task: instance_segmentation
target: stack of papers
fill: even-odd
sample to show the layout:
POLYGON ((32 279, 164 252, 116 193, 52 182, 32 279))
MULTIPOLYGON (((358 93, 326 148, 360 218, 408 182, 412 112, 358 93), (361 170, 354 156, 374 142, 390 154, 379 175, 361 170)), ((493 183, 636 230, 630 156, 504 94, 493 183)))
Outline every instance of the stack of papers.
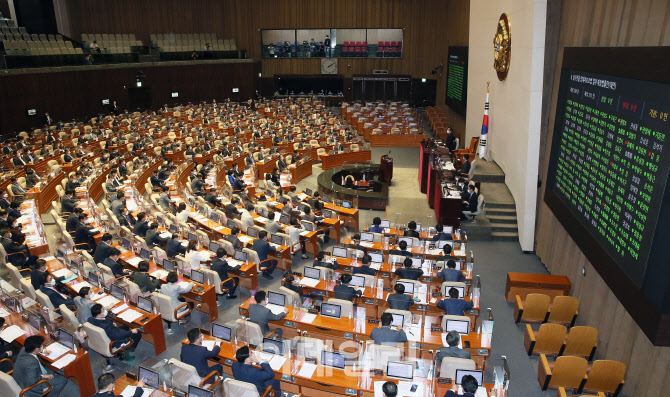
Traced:
POLYGON ((239 239, 241 243, 246 244, 253 241, 254 239, 250 237, 243 235, 241 235, 237 238, 239 239))
POLYGON ((305 313, 300 321, 304 323, 308 323, 311 324, 316 318, 316 314, 309 313, 305 313))
POLYGON ((25 334, 26 332, 22 329, 16 325, 13 325, 6 328, 0 332, 0 338, 5 341, 9 343, 13 342, 15 339, 25 334))
POLYGON ((310 231, 301 231, 300 234, 300 236, 305 236, 310 233, 312 232, 310 231))
POLYGON ((452 252, 452 256, 464 256, 466 255, 466 251, 464 250, 453 250, 452 252))
POLYGON ((161 279, 167 276, 169 273, 168 271, 159 269, 150 274, 152 276, 158 279, 161 279))
POLYGON ((53 363, 53 366, 59 369, 63 368, 76 359, 76 355, 71 353, 69 353, 64 356, 58 360, 53 363))
POLYGON ((132 266, 137 267, 140 261, 144 260, 140 257, 134 257, 127 260, 125 261, 132 266))
POLYGON ((119 315, 119 318, 127 322, 132 322, 137 319, 143 316, 142 315, 141 313, 133 309, 128 309, 119 315))
POLYGON ((42 354, 51 360, 54 360, 59 357, 60 357, 71 350, 58 342, 54 342, 44 348, 50 352, 50 354, 46 355, 42 354))
POLYGON ((287 359, 286 357, 275 355, 273 355, 272 359, 268 360, 271 367, 274 371, 276 371, 280 370, 286 361, 287 359))
POLYGON ((172 234, 169 232, 164 232, 159 234, 159 236, 162 238, 171 238, 172 234))
POLYGON ((317 367, 315 364, 305 362, 302 366, 297 376, 305 378, 311 378, 313 375, 317 367))
POLYGON ((300 282, 299 284, 303 286, 311 287, 312 288, 316 286, 319 282, 321 280, 309 278, 307 277, 303 277, 300 282))
MULTIPOLYGON (((137 387, 135 386, 127 386, 120 395, 122 397, 133 397, 135 394, 137 387)), ((153 389, 149 388, 142 388, 143 392, 142 397, 146 397, 150 396, 153 391, 153 389)))
POLYGON ((100 299, 96 302, 100 304, 104 307, 111 307, 115 305, 120 302, 119 300, 109 295, 108 295, 100 299))
POLYGON ((215 346, 220 346, 221 344, 221 342, 220 341, 210 340, 205 340, 202 342, 202 346, 207 348, 210 352, 211 351, 213 350, 215 346))
POLYGON ((270 310, 273 314, 278 315, 285 312, 284 311, 285 307, 274 304, 268 304, 267 303, 266 308, 270 310))
POLYGON ((7 309, 1 308, 0 309, 0 317, 5 317, 11 314, 11 313, 6 310, 7 309))
POLYGON ((112 309, 112 313, 117 314, 118 314, 129 307, 130 306, 126 303, 125 303, 121 305, 112 309))

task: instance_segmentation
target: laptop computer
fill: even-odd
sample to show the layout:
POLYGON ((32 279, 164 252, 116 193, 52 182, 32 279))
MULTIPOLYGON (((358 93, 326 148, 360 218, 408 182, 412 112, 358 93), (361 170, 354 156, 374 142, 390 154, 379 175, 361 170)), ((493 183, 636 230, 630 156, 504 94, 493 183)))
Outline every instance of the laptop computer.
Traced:
POLYGON ((326 303, 322 303, 321 308, 321 315, 334 318, 341 318, 341 306, 339 305, 326 303))
POLYGON ((387 366, 387 377, 402 379, 407 380, 412 380, 414 374, 415 364, 395 361, 388 361, 387 366))

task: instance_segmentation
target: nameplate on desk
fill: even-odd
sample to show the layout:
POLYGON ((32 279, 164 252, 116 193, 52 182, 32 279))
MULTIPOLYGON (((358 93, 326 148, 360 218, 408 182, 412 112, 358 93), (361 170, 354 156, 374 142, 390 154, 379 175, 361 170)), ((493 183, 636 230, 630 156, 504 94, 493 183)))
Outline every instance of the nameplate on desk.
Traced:
POLYGON ((452 383, 451 379, 447 378, 438 378, 437 381, 440 384, 450 384, 452 383))
POLYGON ((384 277, 390 277, 390 273, 383 272, 382 275, 384 277))
POLYGON ((282 381, 291 382, 295 382, 295 379, 289 375, 283 374, 282 375, 281 379, 282 381))
POLYGON ((428 307, 424 305, 417 305, 416 310, 421 311, 427 311, 428 309, 428 307))
POLYGON ((347 333, 349 332, 345 333, 344 334, 344 338, 351 339, 353 339, 354 335, 353 333, 347 333))
POLYGON ((313 357, 306 357, 304 358, 305 362, 311 362, 309 363, 317 364, 317 359, 313 357))
POLYGON ((383 291, 388 292, 392 291, 392 289, 390 288, 383 288, 383 291))
POLYGON ((473 309, 469 311, 469 314, 474 315, 479 315, 479 310, 475 309, 473 309))
POLYGON ((312 314, 318 314, 319 312, 319 310, 317 309, 308 309, 308 312, 312 314))
POLYGON ((483 356, 488 356, 489 354, 489 350, 485 349, 477 349, 477 354, 483 356))
POLYGON ((431 296, 436 297, 442 297, 442 294, 438 292, 435 292, 431 294, 433 295, 431 296))
POLYGON ((186 393, 177 389, 172 389, 172 391, 173 397, 186 397, 187 395, 186 393))
POLYGON ((432 280, 432 278, 430 277, 423 277, 421 281, 424 282, 431 282, 432 280))
POLYGON ((472 284, 471 280, 465 280, 465 284, 467 285, 471 285, 472 284))
POLYGON ((371 319, 369 319, 368 322, 370 324, 378 324, 379 322, 379 321, 371 319))
POLYGON ((383 370, 373 369, 369 372, 373 375, 383 376, 383 370))
POLYGON ((224 363, 227 365, 232 365, 233 361, 230 359, 226 359, 224 363))
POLYGON ((358 395, 358 391, 356 389, 346 388, 345 390, 345 394, 349 395, 353 395, 354 396, 358 395))
POLYGON ((291 321, 285 321, 284 324, 285 326, 290 327, 295 327, 295 322, 291 321))
POLYGON ((247 276, 245 272, 240 272, 240 276, 245 277, 247 276))
POLYGON ((436 332, 440 333, 442 332, 442 328, 440 327, 431 327, 431 332, 436 332))
POLYGON ((375 302, 375 300, 374 299, 366 298, 365 300, 365 304, 374 304, 375 302))

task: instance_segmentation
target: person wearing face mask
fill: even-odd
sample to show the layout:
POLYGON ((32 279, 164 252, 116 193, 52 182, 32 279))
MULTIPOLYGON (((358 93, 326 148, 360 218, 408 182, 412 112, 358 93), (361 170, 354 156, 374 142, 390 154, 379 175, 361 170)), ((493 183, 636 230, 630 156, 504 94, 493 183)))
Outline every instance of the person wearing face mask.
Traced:
POLYGON ((289 270, 286 275, 282 283, 282 286, 292 291, 297 292, 302 302, 304 299, 303 291, 299 285, 299 279, 289 270))
POLYGON ((90 287, 82 287, 79 292, 79 296, 75 297, 74 301, 77 311, 77 318, 80 323, 84 324, 91 315, 91 308, 96 304, 91 299, 91 292, 92 292, 90 287))
MULTIPOLYGON (((12 375, 19 387, 23 389, 34 385, 42 380, 46 380, 52 388, 48 395, 55 397, 63 397, 79 395, 78 387, 66 378, 60 375, 47 370, 40 361, 37 355, 41 353, 46 353, 49 351, 43 350, 43 346, 45 339, 42 335, 33 335, 26 338, 23 347, 17 356, 12 375)), ((42 384, 23 394, 24 397, 41 397, 48 385, 42 384)))
POLYGON ((72 298, 69 297, 62 294, 56 290, 56 283, 53 277, 50 273, 44 273, 42 276, 42 285, 39 290, 47 296, 50 300, 53 306, 57 308, 62 304, 66 305, 71 310, 76 310, 75 304, 72 298))
POLYGON ((117 327, 112 320, 107 318, 108 311, 99 304, 95 304, 91 309, 91 317, 89 317, 87 321, 93 325, 102 328, 110 340, 115 341, 112 345, 112 349, 117 349, 122 346, 132 343, 131 347, 123 351, 121 361, 130 361, 134 358, 132 353, 134 351, 142 337, 137 328, 130 330, 126 327, 117 327))
MULTIPOLYGON (((98 393, 93 396, 96 397, 114 397, 115 385, 115 378, 113 374, 109 373, 105 373, 98 378, 98 393)), ((145 384, 143 380, 140 380, 136 386, 135 392, 131 397, 141 397, 144 392, 143 387, 145 384)))

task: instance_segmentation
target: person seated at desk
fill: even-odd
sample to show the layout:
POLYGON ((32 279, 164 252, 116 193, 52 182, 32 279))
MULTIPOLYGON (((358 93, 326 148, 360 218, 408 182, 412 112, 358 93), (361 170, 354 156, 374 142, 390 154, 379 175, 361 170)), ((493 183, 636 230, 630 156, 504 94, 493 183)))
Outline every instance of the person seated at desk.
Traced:
POLYGON ((104 233, 101 238, 101 242, 97 244, 94 255, 94 261, 97 265, 97 263, 104 263, 105 259, 109 257, 111 252, 113 248, 111 245, 113 236, 109 233, 104 233))
POLYGON ((345 273, 340 276, 340 284, 334 286, 334 290, 335 298, 349 301, 353 301, 353 298, 357 296, 361 296, 362 292, 353 288, 349 284, 353 277, 349 274, 345 273))
POLYGON ((321 267, 334 270, 338 269, 340 267, 338 263, 334 260, 329 262, 323 260, 325 256, 325 253, 321 251, 316 254, 315 260, 313 264, 314 267, 321 267))
POLYGON ((43 293, 49 298, 54 308, 58 308, 62 304, 66 305, 71 310, 76 310, 76 308, 73 299, 61 293, 56 290, 56 285, 55 281, 53 277, 50 273, 43 273, 42 276, 42 286, 38 289, 43 293))
POLYGON ((137 217, 137 221, 132 232, 140 237, 145 238, 147 232, 149 228, 149 221, 145 218, 147 218, 147 214, 144 212, 140 212, 137 217))
POLYGON ((137 328, 132 329, 132 330, 125 326, 117 326, 112 320, 107 318, 108 310, 104 308, 101 304, 94 304, 91 308, 91 317, 89 317, 87 321, 93 325, 103 329, 108 338, 112 341, 116 341, 112 345, 113 350, 132 342, 132 346, 122 352, 122 361, 131 361, 134 357, 133 352, 134 352, 141 339, 142 335, 137 328))
POLYGON ((223 282, 222 289, 228 289, 227 295, 226 299, 233 299, 237 298, 235 291, 239 284, 239 277, 232 277, 232 280, 229 280, 228 271, 234 270, 228 264, 226 260, 224 259, 226 255, 226 250, 222 247, 217 249, 216 256, 212 261, 211 266, 211 270, 217 272, 219 276, 221 282, 223 282))
MULTIPOLYGON (((98 377, 98 393, 92 397, 115 397, 115 378, 113 374, 109 373, 105 373, 98 377)), ((131 397, 142 397, 144 392, 143 388, 145 384, 141 379, 136 385, 137 386, 134 393, 131 397)))
MULTIPOLYGON (((470 375, 464 375, 461 380, 461 387, 465 393, 460 396, 462 397, 475 397, 477 390, 479 386, 477 381, 474 376, 470 375)), ((444 397, 455 397, 459 396, 456 392, 452 389, 453 390, 449 390, 445 393, 444 397)), ((455 382, 452 388, 457 388, 455 382)))
POLYGON ((380 226, 382 221, 380 217, 375 217, 373 220, 373 222, 372 226, 369 227, 368 232, 373 233, 383 233, 383 228, 380 226))
POLYGON ((256 352, 252 356, 248 346, 243 346, 237 350, 235 356, 237 361, 232 363, 232 367, 233 377, 237 380, 253 384, 257 389, 259 395, 263 395, 267 388, 272 386, 275 396, 282 396, 279 380, 274 379, 275 374, 268 362, 263 362, 256 352), (254 363, 259 363, 260 369, 254 363))
POLYGON ((248 203, 245 208, 241 210, 240 220, 243 226, 247 228, 251 226, 254 226, 254 219, 250 212, 254 212, 254 208, 253 204, 248 203))
POLYGON ((289 226, 286 227, 285 232, 289 237, 290 242, 291 246, 295 245, 300 243, 301 247, 301 254, 302 259, 307 259, 308 257, 306 254, 306 245, 305 241, 301 240, 301 232, 306 230, 299 224, 297 219, 294 218, 289 221, 289 226))
POLYGON ((21 203, 17 201, 13 200, 9 205, 8 209, 7 207, 7 212, 8 216, 13 216, 19 219, 22 215, 20 211, 20 207, 21 203))
POLYGON ((441 277, 443 280, 443 282, 465 282, 465 277, 461 270, 456 270, 456 262, 451 259, 446 262, 446 267, 438 272, 437 277, 441 277))
POLYGON ((234 249, 237 250, 242 248, 241 242, 238 238, 240 231, 238 227, 233 227, 230 234, 225 237, 225 240, 231 243, 232 244, 234 249))
MULTIPOLYGON (((268 254, 276 254, 277 251, 275 247, 271 246, 268 242, 268 234, 264 229, 258 233, 258 238, 254 240, 251 249, 257 253, 260 264, 268 259, 268 254)), ((269 261, 269 267, 262 271, 262 276, 267 279, 272 279, 271 273, 277 268, 278 262, 275 258, 269 261)))
POLYGON ((140 288, 141 292, 146 293, 151 293, 159 286, 160 282, 156 279, 148 274, 149 268, 150 270, 150 265, 148 261, 144 260, 138 263, 138 271, 133 273, 133 282, 140 288))
POLYGON ((398 389, 397 384, 391 381, 386 381, 382 386, 382 392, 384 393, 384 397, 396 397, 398 392, 398 389))
POLYGON ((148 228, 145 239, 146 243, 149 248, 153 248, 157 246, 162 247, 167 243, 168 239, 160 236, 158 229, 158 224, 154 222, 150 222, 148 228))
POLYGON ((164 181, 159 178, 159 173, 158 169, 154 169, 150 178, 151 186, 160 188, 167 187, 164 185, 164 181))
POLYGON ((38 258, 30 254, 28 247, 24 244, 20 245, 15 244, 11 239, 11 232, 9 228, 5 227, 0 230, 0 235, 2 238, 1 242, 7 255, 6 260, 20 269, 29 268, 33 268, 34 264, 38 258))
MULTIPOLYGON (((46 260, 42 259, 37 259, 35 263, 33 271, 31 273, 30 281, 35 291, 39 290, 43 284, 43 275, 47 273, 48 269, 46 260)), ((55 280, 61 282, 65 277, 60 277, 55 280)))
POLYGON ((414 255, 411 252, 407 251, 407 242, 403 240, 398 243, 398 249, 392 249, 389 251, 389 255, 405 256, 406 257, 410 258, 414 255))
POLYGON ((170 258, 174 258, 178 254, 186 252, 186 248, 182 245, 179 234, 173 233, 170 239, 166 243, 166 255, 170 258))
POLYGON ((185 363, 193 366, 197 371, 199 376, 203 378, 210 374, 211 372, 216 371, 220 377, 223 373, 223 367, 220 363, 209 367, 208 360, 216 358, 221 348, 219 345, 215 345, 211 351, 204 346, 202 346, 203 339, 203 335, 198 328, 192 328, 187 332, 188 344, 183 344, 181 349, 180 360, 185 363))
POLYGON ((186 204, 182 202, 183 203, 179 203, 177 210, 176 219, 177 217, 178 222, 187 222, 189 214, 189 212, 187 209, 186 204))
POLYGON ((204 200, 213 206, 216 207, 220 206, 222 200, 218 197, 216 193, 215 194, 216 190, 213 186, 212 188, 208 189, 204 197, 204 200))
POLYGON ((471 310, 474 306, 473 302, 464 300, 465 299, 459 299, 459 293, 457 289, 452 287, 448 292, 449 298, 443 299, 438 302, 437 303, 436 307, 445 311, 445 315, 449 315, 464 316, 466 311, 471 310))
POLYGON ((224 209, 226 216, 229 220, 232 217, 239 217, 240 213, 237 209, 236 205, 240 204, 239 203, 239 199, 237 197, 233 197, 230 202, 230 203, 225 206, 224 209))
POLYGON ((159 205, 164 209, 171 211, 171 213, 174 213, 173 205, 175 202, 175 200, 169 198, 169 187, 165 186, 161 186, 161 193, 159 196, 159 205))
POLYGON ((437 223, 436 228, 437 233, 433 236, 432 241, 436 242, 439 241, 451 241, 452 239, 452 235, 448 233, 444 233, 444 227, 442 224, 438 224, 437 223))
MULTIPOLYGON (((25 339, 23 347, 16 358, 12 376, 21 389, 32 386, 42 380, 46 380, 53 389, 48 393, 49 397, 67 397, 79 395, 78 387, 71 382, 66 378, 45 368, 40 361, 37 355, 43 351, 43 346, 45 339, 43 335, 32 335, 25 339)), ((24 394, 24 397, 41 397, 47 386, 44 384, 35 388, 24 394)))
POLYGON ((403 263, 403 267, 400 268, 395 271, 396 276, 402 279, 417 280, 424 274, 423 270, 416 268, 412 268, 412 258, 406 257, 403 263))
POLYGON ((399 343, 405 343, 408 339, 403 329, 397 329, 391 328, 393 317, 391 313, 384 312, 381 316, 380 321, 382 325, 371 330, 370 337, 376 345, 395 346, 399 343))
POLYGON ((120 226, 130 228, 128 229, 133 229, 136 222, 135 218, 131 215, 133 214, 128 214, 128 211, 126 207, 122 207, 119 211, 120 213, 118 217, 117 218, 119 222, 120 226))
POLYGON ((87 216, 84 212, 77 217, 78 222, 75 229, 74 240, 75 244, 86 244, 88 247, 87 251, 93 253, 95 249, 96 245, 94 237, 100 231, 92 227, 86 226, 86 220, 87 216))
POLYGON ((194 270, 200 269, 202 267, 202 263, 210 260, 210 252, 206 250, 199 251, 197 247, 198 243, 196 240, 189 240, 186 250, 185 258, 191 269, 194 270))
POLYGON ((470 158, 469 154, 464 154, 464 158, 463 163, 459 171, 460 175, 465 176, 469 176, 469 174, 471 166, 469 159, 470 158))
POLYGON ((352 241, 351 243, 346 245, 349 249, 350 248, 358 250, 363 251, 364 254, 367 255, 367 247, 360 245, 360 238, 361 238, 360 234, 357 233, 352 236, 352 241))
POLYGON ((470 353, 468 350, 459 348, 460 336, 457 331, 449 331, 446 336, 446 341, 449 346, 442 347, 438 350, 436 356, 437 364, 438 368, 442 361, 446 357, 452 357, 459 358, 470 359, 470 353))
POLYGON ((266 291, 259 290, 254 295, 255 303, 250 304, 248 308, 249 320, 250 321, 260 326, 263 335, 266 335, 272 331, 275 331, 280 340, 282 337, 282 328, 271 330, 268 324, 269 321, 278 321, 285 318, 288 310, 284 308, 284 312, 279 314, 274 314, 270 309, 266 308, 268 302, 266 291))
POLYGON ((246 187, 247 187, 243 180, 239 177, 236 176, 232 185, 233 192, 239 193, 245 191, 246 187))
POLYGON ((438 257, 437 261, 447 261, 451 258, 453 257, 451 256, 452 250, 452 245, 450 244, 445 244, 443 247, 443 254, 438 257))
POLYGON ((275 234, 281 231, 281 227, 279 225, 274 219, 275 215, 275 211, 269 211, 268 214, 267 222, 265 224, 265 230, 270 234, 275 234))
POLYGON ((406 237, 410 237, 419 238, 420 236, 420 232, 416 231, 417 225, 415 221, 410 221, 408 224, 407 228, 404 232, 403 236, 406 237))
POLYGON ((370 267, 371 258, 370 255, 364 255, 361 259, 361 266, 359 267, 354 267, 352 271, 354 275, 360 274, 374 276, 376 275, 376 270, 370 267))
MULTIPOLYGON (((316 226, 324 219, 319 217, 318 217, 312 213, 310 207, 306 206, 303 211, 304 213, 300 219, 311 222, 316 226)), ((330 239, 330 228, 324 228, 316 231, 317 235, 323 235, 323 244, 329 243, 330 239)))
POLYGON ((405 286, 400 283, 396 283, 394 287, 394 293, 388 295, 387 300, 390 309, 399 310, 404 310, 409 311, 411 306, 415 303, 412 297, 408 295, 405 295, 405 286))
MULTIPOLYGON (((192 310, 196 305, 192 302, 188 302, 180 295, 190 292, 194 285, 191 283, 185 283, 181 285, 177 284, 179 280, 178 274, 173 271, 167 275, 165 284, 161 285, 160 289, 160 293, 168 296, 172 301, 175 307, 178 307, 186 302, 192 310)), ((188 316, 179 320, 179 324, 185 324, 188 316)), ((185 306, 178 311, 178 314, 186 310, 185 306)))
MULTIPOLYGON (((11 357, 16 353, 12 344, 0 339, 0 360, 11 357)), ((0 371, 7 373, 13 369, 11 363, 6 362, 2 362, 0 365, 0 371)), ((5 318, 0 316, 0 329, 4 327, 5 323, 5 318)))
POLYGON ((286 271, 284 280, 282 282, 282 286, 294 292, 298 293, 301 302, 305 301, 304 300, 304 295, 302 289, 299 284, 300 279, 293 274, 290 270, 286 271))
POLYGON ((76 206, 77 202, 75 196, 75 190, 67 190, 61 199, 61 213, 72 213, 76 206))
POLYGON ((95 303, 91 299, 91 291, 92 291, 90 287, 83 287, 78 291, 78 296, 74 298, 74 303, 77 310, 77 318, 80 324, 84 324, 88 319, 91 315, 91 309, 95 303))
POLYGON ((291 185, 293 186, 290 186, 289 191, 287 194, 290 198, 292 202, 296 204, 299 203, 300 203, 300 199, 296 192, 297 191, 297 187, 295 185, 291 185))
POLYGON ((7 218, 7 226, 9 227, 12 241, 18 245, 22 245, 25 241, 26 237, 22 230, 21 224, 17 222, 17 217, 10 214, 7 218))
POLYGON ((113 273, 115 277, 121 277, 125 275, 130 274, 130 270, 124 269, 124 267, 118 262, 119 256, 121 252, 118 248, 112 247, 108 258, 103 261, 103 265, 108 266, 113 273))
POLYGON ((307 199, 307 202, 311 209, 316 212, 316 211, 320 211, 324 208, 324 204, 320 199, 320 195, 318 191, 314 191, 316 192, 313 192, 313 196, 307 199))
POLYGON ((462 202, 461 211, 461 220, 468 220, 467 216, 462 211, 476 212, 478 204, 478 195, 475 189, 475 185, 471 184, 467 186, 469 195, 468 199, 462 202))

